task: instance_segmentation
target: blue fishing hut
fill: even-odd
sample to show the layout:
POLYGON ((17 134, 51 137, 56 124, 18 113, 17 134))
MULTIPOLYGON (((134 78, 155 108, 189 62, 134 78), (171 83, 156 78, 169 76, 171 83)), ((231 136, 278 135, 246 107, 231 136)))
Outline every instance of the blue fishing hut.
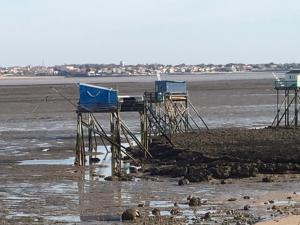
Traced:
POLYGON ((187 92, 187 86, 185 81, 176 81, 162 80, 160 81, 155 81, 155 90, 156 100, 159 101, 163 101, 165 95, 175 94, 186 94, 187 92))
POLYGON ((93 112, 110 111, 118 108, 118 92, 115 90, 111 88, 101 87, 102 86, 97 86, 86 84, 81 83, 79 86, 80 95, 79 104, 80 109, 84 110, 85 111, 93 112))

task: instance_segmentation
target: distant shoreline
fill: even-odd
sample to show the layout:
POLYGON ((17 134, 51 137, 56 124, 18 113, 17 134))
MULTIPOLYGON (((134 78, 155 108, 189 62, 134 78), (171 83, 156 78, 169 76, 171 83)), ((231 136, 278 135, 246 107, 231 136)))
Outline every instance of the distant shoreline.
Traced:
MULTIPOLYGON (((69 78, 96 78, 117 77, 154 77, 158 76, 154 74, 149 75, 141 74, 135 74, 131 75, 125 74, 109 74, 111 75, 91 76, 54 76, 50 75, 40 76, 31 75, 23 76, 18 76, 12 75, 6 76, 0 75, 0 80, 5 79, 36 79, 34 78, 41 79, 45 79, 54 78, 58 79, 69 78)), ((243 71, 239 72, 200 72, 180 73, 164 73, 160 75, 165 76, 169 76, 176 75, 176 76, 180 75, 184 76, 195 75, 208 75, 229 74, 238 74, 259 73, 263 73, 261 74, 274 72, 277 73, 284 73, 287 71, 243 71)))
MULTIPOLYGON (((152 83, 158 79, 155 75, 138 75, 134 76, 132 75, 128 76, 110 76, 88 77, 73 77, 51 76, 45 76, 37 77, 33 76, 21 77, 0 77, 0 86, 17 86, 24 85, 28 86, 33 85, 52 85, 69 84, 88 83, 92 84, 119 83, 152 83)), ((240 72, 238 73, 217 73, 195 74, 174 74, 170 75, 164 74, 161 75, 161 79, 164 80, 185 81, 188 83, 197 81, 202 82, 210 81, 213 82, 229 81, 238 80, 263 80, 261 79, 275 80, 271 72, 240 72)), ((277 73, 280 78, 282 74, 277 73)))

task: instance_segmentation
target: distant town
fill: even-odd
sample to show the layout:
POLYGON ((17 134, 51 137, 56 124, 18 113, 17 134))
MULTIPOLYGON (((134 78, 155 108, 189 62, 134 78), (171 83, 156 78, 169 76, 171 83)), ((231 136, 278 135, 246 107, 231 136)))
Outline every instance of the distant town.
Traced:
POLYGON ((84 76, 92 76, 90 77, 98 76, 139 75, 156 75, 157 73, 166 74, 194 74, 203 73, 244 72, 258 72, 273 71, 282 72, 294 69, 300 69, 300 63, 293 63, 277 64, 273 63, 261 64, 238 64, 232 63, 224 65, 205 64, 191 65, 184 64, 174 65, 152 64, 147 64, 127 65, 122 61, 118 64, 70 64, 51 66, 24 66, 0 67, 0 77, 19 76, 71 76, 75 77, 84 76))

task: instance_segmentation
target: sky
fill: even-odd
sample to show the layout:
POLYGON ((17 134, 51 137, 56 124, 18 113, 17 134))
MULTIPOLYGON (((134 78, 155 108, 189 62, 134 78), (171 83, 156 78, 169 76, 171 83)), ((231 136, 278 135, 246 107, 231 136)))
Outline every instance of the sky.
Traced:
POLYGON ((0 0, 0 66, 27 65, 58 65, 66 63, 119 63, 121 59, 127 64, 150 63, 177 64, 181 63, 192 64, 211 63, 215 64, 236 63, 262 63, 273 62, 277 63, 300 62, 300 0, 295 0, 0 0))

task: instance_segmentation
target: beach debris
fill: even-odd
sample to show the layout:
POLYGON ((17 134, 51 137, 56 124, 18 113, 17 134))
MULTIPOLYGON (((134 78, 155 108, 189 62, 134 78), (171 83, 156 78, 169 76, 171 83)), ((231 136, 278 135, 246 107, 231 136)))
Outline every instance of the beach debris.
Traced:
POLYGON ((136 220, 137 217, 140 217, 140 212, 138 210, 134 209, 128 209, 124 211, 122 215, 122 219, 123 221, 130 220, 136 220))

